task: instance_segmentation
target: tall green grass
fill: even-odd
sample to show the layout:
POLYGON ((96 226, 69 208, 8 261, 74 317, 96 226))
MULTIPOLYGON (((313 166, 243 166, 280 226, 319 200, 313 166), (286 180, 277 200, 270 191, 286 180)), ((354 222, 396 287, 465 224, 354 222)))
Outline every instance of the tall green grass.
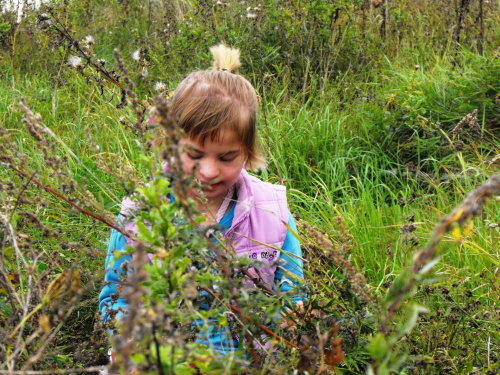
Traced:
MULTIPOLYGON (((263 47, 251 34, 266 31, 264 21, 254 25, 238 18, 238 25, 249 34, 229 36, 233 9, 211 15, 221 26, 213 30, 200 29, 197 24, 180 23, 178 36, 171 39, 169 49, 150 34, 144 18, 119 20, 120 4, 114 2, 110 8, 92 1, 94 18, 92 33, 100 36, 95 54, 111 63, 112 47, 120 47, 132 71, 137 68, 128 55, 142 45, 151 48, 150 81, 141 83, 138 91, 141 100, 151 102, 150 84, 164 80, 172 89, 186 71, 209 66, 205 51, 199 46, 221 40, 238 45, 247 53, 241 73, 251 77, 261 95, 267 118, 260 117, 260 128, 264 146, 268 153, 269 170, 261 173, 261 178, 287 186, 292 211, 337 242, 342 240, 335 217, 341 217, 351 235, 348 257, 368 281, 368 287, 382 298, 394 280, 410 263, 414 253, 428 241, 436 224, 471 191, 499 171, 500 140, 498 136, 500 110, 495 98, 500 90, 500 61, 498 53, 490 50, 480 56, 472 48, 456 47, 442 35, 450 35, 444 24, 437 22, 434 2, 423 10, 420 3, 394 4, 394 16, 399 22, 395 32, 382 41, 377 20, 357 12, 345 1, 346 11, 337 22, 344 32, 334 44, 318 43, 318 52, 340 70, 324 79, 312 73, 325 67, 325 60, 305 64, 307 52, 298 47, 311 43, 313 32, 305 16, 319 12, 303 2, 291 4, 301 19, 287 13, 287 27, 297 43, 270 48, 282 36, 276 31, 265 35, 263 47), (483 140, 465 135, 455 138, 451 132, 455 125, 476 108, 483 140), (408 235, 401 230, 414 215, 415 231, 408 235), (284 51, 299 55, 289 66, 284 51), (458 151, 452 147, 459 140, 465 141, 464 151, 458 151), (418 28, 404 28, 417 20, 418 28), (194 46, 190 41, 194 34, 198 35, 194 46), (424 39, 426 26, 431 32, 424 39), (138 36, 125 39, 124 34, 138 36)), ((139 138, 119 121, 135 122, 131 108, 116 109, 120 91, 107 85, 102 96, 98 85, 65 66, 66 51, 49 52, 49 38, 35 41, 40 48, 34 55, 47 57, 47 70, 41 69, 40 60, 17 58, 22 70, 11 72, 9 64, 1 63, 0 121, 15 137, 19 150, 29 155, 28 165, 48 184, 53 181, 45 169, 43 155, 33 147, 33 142, 21 123, 22 116, 13 99, 22 96, 60 140, 57 154, 69 156, 68 173, 79 182, 88 181, 87 187, 103 207, 116 214, 125 191, 116 178, 95 166, 98 153, 135 170, 140 181, 150 178, 141 162, 139 138), (99 149, 92 148, 86 136, 87 130, 99 149), (60 72, 61 81, 57 84, 54 72, 60 72)), ((500 255, 498 251, 500 215, 496 202, 492 202, 467 234, 462 229, 460 239, 449 236, 442 242, 443 256, 437 267, 435 289, 459 283, 459 298, 467 289, 490 309, 495 307, 500 255)), ((90 234, 92 246, 105 251, 109 228, 77 215, 54 198, 41 216, 56 228, 67 230, 75 241, 90 234)), ((471 338, 452 325, 441 316, 437 321, 435 331, 453 338, 460 337, 461 345, 473 343, 485 350, 486 330, 479 330, 481 341, 471 338)), ((70 250, 63 252, 68 265, 83 260, 85 267, 95 273, 101 272, 105 259, 70 250)), ((451 302, 435 294, 425 294, 422 288, 414 298, 434 311, 446 310, 467 300, 451 302)), ((349 348, 348 371, 359 371, 367 357, 363 344, 349 348)), ((420 355, 434 356, 435 340, 416 330, 420 355)), ((88 308, 81 310, 89 331, 95 304, 95 292, 88 300, 88 308)), ((280 13, 274 9, 266 20, 274 27, 280 13)), ((491 350, 499 348, 500 339, 493 333, 491 350)), ((81 37, 91 31, 79 25, 81 37)), ((67 18, 77 24, 77 17, 71 13, 67 18)), ((139 8, 132 8, 130 14, 142 14, 139 8)), ((61 341, 62 346, 67 344, 69 333, 61 341)), ((2 169, 0 177, 12 176, 2 169)), ((25 57, 27 45, 19 47, 25 57)), ((70 327, 81 323, 76 317, 70 327)), ((340 275, 331 264, 332 274, 340 275)))
MULTIPOLYGON (((402 243, 399 226, 404 225, 406 216, 413 214, 419 223, 417 233, 423 243, 436 222, 471 191, 495 171, 495 164, 487 166, 483 159, 494 157, 498 146, 494 143, 483 155, 468 150, 463 153, 452 153, 442 159, 433 158, 439 154, 438 144, 416 128, 415 121, 426 118, 449 124, 447 131, 465 114, 483 103, 479 117, 485 132, 498 121, 496 108, 492 103, 491 94, 496 88, 497 61, 471 55, 467 63, 453 71, 450 64, 445 62, 427 70, 404 69, 392 63, 383 74, 387 77, 376 87, 368 81, 361 89, 369 98, 360 97, 352 90, 351 101, 343 105, 331 97, 301 106, 296 101, 269 103, 267 107, 267 128, 261 120, 261 130, 264 146, 269 149, 269 172, 263 173, 263 178, 288 185, 295 212, 326 231, 335 230, 332 217, 339 215, 344 217, 355 237, 357 250, 353 257, 358 266, 377 284, 395 274, 408 263, 414 250, 402 243), (387 101, 393 93, 401 106, 415 110, 414 118, 401 118, 389 109, 387 101), (415 147, 414 153, 404 155, 407 159, 425 167, 425 172, 413 173, 404 166, 405 159, 398 150, 402 147, 415 147), (402 146, 394 136, 397 132, 413 135, 402 146), (461 90, 471 101, 453 107, 452 103, 462 103, 455 94, 461 90), (413 202, 400 208, 398 201, 414 197, 413 202), (486 64, 478 69, 471 68, 479 62, 486 64), (386 255, 389 246, 394 256, 386 255)), ((70 157, 71 173, 76 179, 88 178, 94 194, 102 196, 103 206, 110 207, 118 204, 123 192, 117 181, 94 166, 96 151, 89 146, 85 130, 100 147, 100 152, 118 156, 125 165, 135 166, 139 164, 136 156, 137 144, 131 131, 117 121, 121 117, 134 121, 131 111, 119 111, 107 99, 118 92, 108 88, 103 97, 93 84, 89 84, 76 74, 67 71, 68 84, 53 91, 49 90, 49 76, 40 75, 31 77, 16 76, 16 96, 24 96, 35 112, 40 112, 45 123, 78 158, 70 157), (94 182, 88 169, 98 178, 94 182)), ((493 241, 494 232, 487 228, 478 228, 474 242, 448 253, 452 267, 490 267, 496 264, 495 255, 485 250, 493 241)), ((13 93, 9 84, 5 84, 1 94, 2 122, 18 133, 17 139, 20 150, 30 150, 31 142, 22 129, 19 113, 12 104, 13 93)), ((32 165, 38 167, 44 163, 40 154, 32 154, 32 165)), ((493 223, 500 220, 492 209, 489 220, 493 223)), ((4 82, 11 82, 8 74, 4 82)))

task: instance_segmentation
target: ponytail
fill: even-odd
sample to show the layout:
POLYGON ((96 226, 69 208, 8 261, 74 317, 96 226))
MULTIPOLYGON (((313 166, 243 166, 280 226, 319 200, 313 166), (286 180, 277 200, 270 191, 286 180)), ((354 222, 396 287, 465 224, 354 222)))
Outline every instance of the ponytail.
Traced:
POLYGON ((214 59, 214 70, 221 71, 227 71, 234 74, 237 74, 237 68, 241 67, 240 58, 240 51, 237 49, 232 49, 222 44, 217 45, 210 48, 210 52, 211 52, 214 59))

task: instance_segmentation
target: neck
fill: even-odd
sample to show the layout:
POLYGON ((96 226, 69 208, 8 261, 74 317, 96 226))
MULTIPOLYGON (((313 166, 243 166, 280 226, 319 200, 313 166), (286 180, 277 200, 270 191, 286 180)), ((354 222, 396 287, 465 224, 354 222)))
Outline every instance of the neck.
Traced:
POLYGON ((205 226, 212 224, 216 219, 217 214, 220 213, 218 218, 220 221, 221 217, 227 212, 219 213, 219 211, 224 202, 225 196, 213 198, 214 199, 206 199, 193 191, 193 194, 190 194, 190 197, 197 201, 200 212, 202 214, 206 217, 206 220, 201 224, 205 226))
POLYGON ((202 204, 204 208, 204 211, 206 207, 206 211, 210 213, 215 213, 211 216, 215 217, 215 215, 222 204, 224 200, 224 197, 218 197, 214 199, 207 199, 204 204, 202 204))

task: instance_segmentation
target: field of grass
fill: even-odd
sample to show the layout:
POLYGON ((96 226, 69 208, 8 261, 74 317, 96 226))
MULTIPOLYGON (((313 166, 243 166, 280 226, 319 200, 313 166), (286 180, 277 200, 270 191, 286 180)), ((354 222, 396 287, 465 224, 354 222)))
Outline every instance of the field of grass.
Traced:
MULTIPOLYGON (((206 1, 157 3, 134 1, 90 1, 54 3, 44 14, 31 12, 17 25, 9 13, 0 15, 0 204, 2 243, 0 258, 0 373, 64 373, 64 369, 80 368, 90 372, 107 363, 107 339, 97 313, 110 227, 76 209, 75 205, 113 224, 125 194, 157 174, 160 158, 149 148, 154 130, 143 130, 155 96, 155 82, 165 82, 170 93, 190 70, 211 66, 208 47, 220 41, 240 48, 244 63, 240 73, 249 78, 258 91, 261 106, 259 125, 269 167, 259 178, 287 186, 290 209, 296 216, 305 259, 305 289, 310 307, 323 313, 322 318, 308 314, 292 329, 277 329, 278 334, 295 342, 301 349, 282 348, 277 363, 248 367, 250 373, 292 373, 295 368, 311 373, 496 374, 500 369, 498 354, 500 350, 500 191, 500 59, 499 6, 497 2, 399 1, 364 1, 228 2, 222 5, 206 1), (323 336, 338 327, 345 359, 332 367, 327 355, 334 345, 323 336), (493 178, 492 188, 476 194, 492 198, 469 212, 471 201, 455 212, 469 194, 493 178), (134 108, 130 92, 126 106, 119 106, 126 74, 132 79, 139 104, 134 108), (65 290, 46 303, 56 279, 65 290), (113 48, 121 51, 128 73, 113 59, 113 48), (420 264, 420 255, 438 238, 440 242, 420 264), (21 97, 36 116, 33 120, 20 104, 21 97), (67 63, 72 55, 83 58, 75 67, 67 63), (22 321, 40 303, 40 312, 22 321), (85 44, 85 36, 92 35, 94 42, 85 44), (140 48, 137 60, 131 54, 140 48)), ((181 365, 190 362, 189 345, 157 367, 144 365, 142 373, 196 373, 181 365)), ((232 367, 213 353, 191 351, 214 363, 204 373, 236 373, 242 367, 232 367)), ((157 315, 174 317, 175 304, 158 313, 155 287, 146 282, 143 304, 157 315)), ((150 340, 159 346, 153 328, 153 339, 143 337, 134 350, 155 357, 150 340)), ((271 320, 258 296, 247 312, 271 320)), ((146 357, 133 357, 139 363, 157 362, 146 357)), ((261 334, 254 324, 244 323, 244 327, 261 334)), ((184 283, 173 287, 184 296, 184 283)), ((171 350, 166 337, 162 348, 171 350)))

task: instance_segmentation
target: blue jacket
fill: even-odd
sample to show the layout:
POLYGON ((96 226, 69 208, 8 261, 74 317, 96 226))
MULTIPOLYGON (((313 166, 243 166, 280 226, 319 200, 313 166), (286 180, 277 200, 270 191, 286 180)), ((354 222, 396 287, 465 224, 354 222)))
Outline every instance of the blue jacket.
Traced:
MULTIPOLYGON (((108 307, 116 311, 120 307, 124 310, 128 309, 126 302, 122 296, 112 305, 111 295, 116 292, 116 286, 122 273, 121 266, 125 261, 131 261, 131 256, 127 255, 116 259, 114 253, 116 251, 124 250, 126 245, 126 238, 119 232, 113 229, 111 235, 105 265, 105 284, 99 296, 99 309, 101 310, 104 321, 108 319, 108 307)), ((281 258, 283 263, 281 266, 284 270, 278 267, 275 272, 274 277, 275 285, 280 287, 282 292, 288 292, 295 286, 296 282, 295 278, 287 274, 288 272, 296 275, 299 279, 303 279, 303 273, 302 254, 299 242, 292 233, 288 230, 282 247, 281 258)), ((222 328, 218 328, 215 324, 209 331, 198 338, 198 342, 205 344, 213 349, 222 353, 227 353, 235 350, 238 346, 238 341, 222 328)), ((237 205, 236 203, 221 220, 219 224, 222 228, 224 232, 231 227, 234 217, 235 209, 237 205)), ((296 225, 292 215, 288 211, 288 225, 290 229, 296 233, 296 225)), ((294 303, 300 301, 302 297, 294 296, 294 303)), ((123 319, 123 315, 120 311, 117 315, 118 320, 123 319)), ((198 324, 203 325, 203 321, 197 321, 192 324, 198 324)))

